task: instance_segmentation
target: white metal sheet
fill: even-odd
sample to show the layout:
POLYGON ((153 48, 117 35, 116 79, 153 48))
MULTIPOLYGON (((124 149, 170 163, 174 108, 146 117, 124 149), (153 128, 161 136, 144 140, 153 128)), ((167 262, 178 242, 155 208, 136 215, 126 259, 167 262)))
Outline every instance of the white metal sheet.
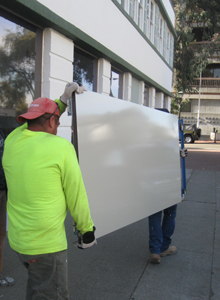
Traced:
MULTIPOLYGON (((176 116, 139 105, 99 94, 87 92, 76 97, 78 137, 79 161, 88 196, 92 218, 97 228, 97 237, 102 236, 139 220, 181 201, 181 187, 178 120, 176 116)), ((70 140, 70 132, 65 134, 67 127, 62 127, 62 118, 66 120, 65 125, 71 122, 71 118, 64 114, 61 118, 61 125, 58 134, 70 140)))

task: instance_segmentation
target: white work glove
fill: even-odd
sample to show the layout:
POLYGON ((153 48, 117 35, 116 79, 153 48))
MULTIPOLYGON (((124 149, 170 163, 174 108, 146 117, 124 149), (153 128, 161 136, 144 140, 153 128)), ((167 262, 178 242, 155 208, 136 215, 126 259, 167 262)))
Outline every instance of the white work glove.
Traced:
POLYGON ((66 106, 67 104, 67 100, 72 98, 72 94, 74 91, 78 94, 80 94, 84 92, 85 91, 87 91, 85 87, 83 85, 81 86, 75 82, 69 82, 71 83, 67 83, 63 94, 60 97, 61 102, 63 102, 66 106))
POLYGON ((89 231, 85 233, 82 236, 81 232, 78 232, 78 240, 77 247, 80 249, 86 249, 94 245, 95 244, 97 244, 97 242, 95 238, 95 234, 94 234, 96 229, 93 225, 93 231, 89 231))
POLYGON ((186 148, 182 148, 184 149, 180 149, 180 156, 183 157, 187 157, 187 155, 188 153, 186 148))

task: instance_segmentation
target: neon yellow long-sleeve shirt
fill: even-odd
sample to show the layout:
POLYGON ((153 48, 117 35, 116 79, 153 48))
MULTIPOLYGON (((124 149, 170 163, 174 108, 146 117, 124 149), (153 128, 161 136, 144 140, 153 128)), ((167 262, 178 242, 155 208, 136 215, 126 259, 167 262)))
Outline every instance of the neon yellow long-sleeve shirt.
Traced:
POLYGON ((90 213, 87 196, 74 148, 72 144, 63 138, 44 132, 35 132, 27 129, 27 122, 13 131, 6 139, 3 160, 3 165, 6 177, 8 192, 8 201, 7 205, 8 217, 8 235, 10 246, 16 251, 23 254, 32 255, 58 252, 67 249, 67 243, 64 222, 68 208, 77 225, 77 228, 82 234, 93 229, 93 222, 91 218, 90 213))

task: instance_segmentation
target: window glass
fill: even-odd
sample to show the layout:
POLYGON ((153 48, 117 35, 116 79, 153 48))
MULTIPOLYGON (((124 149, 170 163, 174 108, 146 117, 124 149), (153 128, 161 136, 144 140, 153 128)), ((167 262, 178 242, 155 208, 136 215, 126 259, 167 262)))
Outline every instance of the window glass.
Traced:
POLYGON ((96 64, 96 59, 92 56, 81 50, 75 47, 74 52, 73 74, 73 79, 74 81, 82 84, 89 91, 96 91, 96 82, 95 77, 96 79, 95 73, 97 62, 96 64))
POLYGON ((143 12, 143 5, 142 0, 138 0, 138 25, 142 30, 142 20, 143 16, 142 18, 143 12))
POLYGON ((153 33, 154 19, 154 4, 151 0, 150 11, 150 40, 153 41, 153 33))
POLYGON ((172 68, 173 66, 173 52, 174 42, 174 38, 171 34, 170 39, 170 50, 169 63, 172 68))
POLYGON ((129 13, 132 18, 134 18, 134 0, 130 0, 130 2, 129 13))
POLYGON ((119 98, 119 73, 116 73, 116 72, 112 70, 111 73, 111 83, 110 92, 110 96, 117 98, 119 98))
POLYGON ((164 21, 163 36, 163 55, 165 59, 166 57, 166 53, 167 47, 166 42, 167 44, 167 25, 165 21, 164 21))
POLYGON ((144 106, 145 106, 149 107, 150 103, 149 98, 149 87, 145 85, 144 94, 144 106))
POLYGON ((160 39, 159 46, 159 50, 161 54, 163 50, 163 42, 162 44, 163 38, 163 22, 162 18, 160 18, 160 22, 159 25, 160 23, 159 27, 160 25, 159 32, 160 39))
POLYGON ((124 6, 124 0, 118 0, 118 1, 122 6, 123 8, 124 6))
POLYGON ((203 73, 203 77, 218 78, 220 78, 220 69, 219 65, 216 65, 212 64, 208 66, 207 66, 205 71, 203 73))
POLYGON ((144 32, 148 38, 149 36, 149 0, 145 0, 144 13, 144 29, 143 27, 144 32))
POLYGON ((181 108, 181 112, 191 112, 191 101, 187 101, 189 102, 183 102, 181 108))
POLYGON ((140 83, 138 79, 137 81, 137 79, 133 77, 132 80, 132 87, 131 98, 131 102, 135 103, 140 104, 140 98, 139 100, 140 94, 140 83))
POLYGON ((155 7, 155 22, 154 37, 154 44, 157 49, 159 48, 158 40, 159 36, 159 8, 157 4, 155 7))
POLYGON ((1 123, 1 128, 6 135, 13 129, 16 123, 16 117, 21 114, 27 111, 28 107, 33 100, 34 96, 35 88, 35 33, 0 16, 0 94, 0 117, 8 120, 3 122, 7 128, 3 128, 1 123), (11 124, 11 128, 9 125, 5 124, 11 124))
POLYGON ((169 48, 170 46, 170 34, 168 30, 167 35, 167 44, 166 42, 167 47, 166 54, 166 58, 167 62, 169 62, 169 58, 170 52, 169 48))

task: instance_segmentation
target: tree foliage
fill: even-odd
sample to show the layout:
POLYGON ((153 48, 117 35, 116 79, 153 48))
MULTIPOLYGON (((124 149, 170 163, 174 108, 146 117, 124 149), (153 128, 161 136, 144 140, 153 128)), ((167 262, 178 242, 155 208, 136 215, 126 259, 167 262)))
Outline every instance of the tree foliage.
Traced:
POLYGON ((27 94, 30 94, 33 99, 34 93, 34 85, 35 63, 35 34, 32 32, 20 26, 16 26, 16 30, 14 31, 8 30, 8 32, 5 36, 3 40, 3 44, 0 48, 0 97, 1 105, 6 108, 15 108, 18 115, 24 111, 27 110, 26 97, 27 94))
POLYGON ((181 101, 178 97, 178 92, 182 91, 184 95, 185 93, 189 94, 193 92, 192 85, 194 79, 200 77, 200 72, 204 70, 208 64, 210 58, 219 45, 219 22, 218 22, 220 14, 220 0, 215 1, 211 0, 172 0, 175 12, 176 19, 175 24, 175 28, 177 35, 174 52, 174 88, 177 96, 173 100, 173 105, 176 101, 179 105, 179 110, 181 107, 181 101))
POLYGON ((73 77, 74 81, 85 85, 86 82, 87 88, 92 87, 93 81, 93 69, 94 59, 88 55, 79 51, 75 51, 74 54, 74 58, 73 77))

